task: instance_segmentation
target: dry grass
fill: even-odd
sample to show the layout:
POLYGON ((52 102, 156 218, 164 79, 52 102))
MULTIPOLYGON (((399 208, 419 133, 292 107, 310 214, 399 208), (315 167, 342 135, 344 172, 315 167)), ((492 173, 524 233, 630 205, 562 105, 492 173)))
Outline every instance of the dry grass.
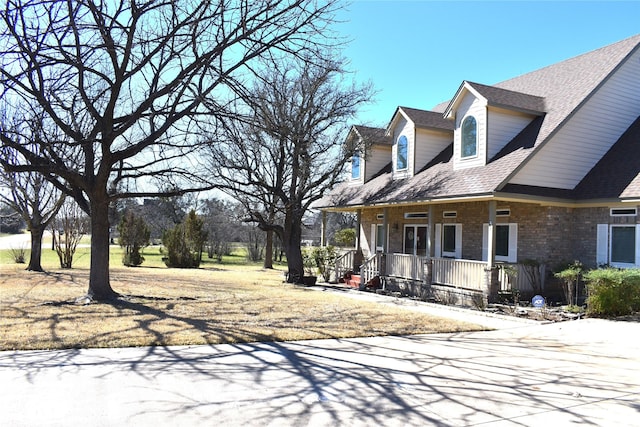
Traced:
POLYGON ((350 299, 335 293, 316 291, 283 283, 281 272, 261 270, 255 267, 228 267, 224 269, 172 270, 164 268, 112 268, 111 279, 112 287, 124 297, 111 304, 77 305, 74 300, 87 292, 88 269, 52 270, 48 273, 24 272, 24 265, 0 265, 0 350, 205 344, 294 340, 431 333, 476 330, 480 327, 408 311, 350 299))

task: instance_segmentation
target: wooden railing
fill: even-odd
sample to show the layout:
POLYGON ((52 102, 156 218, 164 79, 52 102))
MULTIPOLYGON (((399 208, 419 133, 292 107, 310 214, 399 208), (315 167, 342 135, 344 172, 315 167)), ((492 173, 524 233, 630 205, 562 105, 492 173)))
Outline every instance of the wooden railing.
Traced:
POLYGON ((386 254, 385 275, 414 280, 419 281, 425 281, 425 262, 427 262, 428 258, 419 256, 404 254, 393 253, 393 254, 386 254))
POLYGON ((440 258, 432 258, 432 283, 436 283, 461 288, 476 290, 484 290, 486 262, 480 261, 440 258))
POLYGON ((335 270, 335 280, 337 281, 345 275, 348 271, 352 271, 354 267, 355 253, 355 249, 347 251, 336 259, 334 270, 335 270))
POLYGON ((364 261, 360 269, 361 282, 361 286, 368 283, 373 277, 380 275, 380 268, 382 253, 377 253, 364 261))
MULTIPOLYGON (((482 261, 442 258, 431 258, 413 255, 392 253, 386 254, 377 253, 364 261, 360 269, 361 281, 362 285, 366 284, 374 277, 378 275, 389 277, 389 276, 422 282, 426 281, 425 272, 425 264, 431 262, 432 274, 431 283, 486 292, 486 262, 482 261), (383 256, 385 259, 383 266, 382 262, 383 256)), ((529 276, 525 271, 527 267, 521 264, 497 264, 500 292, 515 288, 521 291, 535 291, 529 276), (515 271, 515 276, 507 274, 515 271), (504 268, 510 266, 511 270, 504 268)), ((353 266, 355 251, 350 251, 341 256, 336 263, 336 277, 340 277, 353 266)), ((538 286, 544 286, 545 267, 541 265, 537 271, 542 282, 538 286)))

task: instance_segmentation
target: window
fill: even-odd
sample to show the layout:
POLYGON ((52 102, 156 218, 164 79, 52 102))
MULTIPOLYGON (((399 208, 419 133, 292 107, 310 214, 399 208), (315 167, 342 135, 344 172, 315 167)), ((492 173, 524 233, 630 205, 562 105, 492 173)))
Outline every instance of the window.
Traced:
POLYGON ((352 160, 352 166, 351 175, 352 179, 359 179, 360 177, 361 162, 360 161, 360 153, 357 152, 353 155, 352 160))
POLYGON ((444 211, 443 214, 443 218, 456 218, 457 216, 457 211, 444 211))
POLYGON ((456 230, 455 226, 449 225, 443 225, 442 240, 442 247, 443 253, 455 253, 456 244, 455 246, 456 239, 456 230))
POLYGON ((636 245, 635 238, 635 226, 611 226, 611 264, 635 264, 635 249, 636 245))
POLYGON ((421 219, 428 218, 428 213, 426 212, 406 212, 408 213, 404 213, 404 218, 407 219, 421 219))
POLYGON ((472 116, 467 116, 463 121, 461 128, 461 158, 473 157, 477 155, 477 124, 475 118, 472 116))
POLYGON ((462 224, 435 224, 435 256, 439 257, 462 258, 462 224))
POLYGON ((610 211, 610 215, 613 216, 637 216, 637 208, 611 208, 610 211))
POLYGON ((427 245, 428 239, 427 231, 428 227, 421 225, 405 225, 404 232, 404 253, 421 256, 427 256, 427 245))
POLYGON ((402 135, 398 140, 397 144, 396 161, 396 170, 402 170, 407 169, 408 165, 408 141, 406 136, 402 135))
MULTIPOLYGON (((495 249, 495 261, 509 262, 513 263, 517 262, 517 247, 518 243, 517 224, 513 223, 496 224, 495 249)), ((488 260, 488 224, 483 224, 483 237, 482 258, 484 261, 488 260)))
POLYGON ((597 244, 596 259, 597 264, 602 265, 607 264, 616 267, 636 267, 640 266, 640 224, 631 224, 627 225, 619 224, 598 224, 596 240, 597 244))

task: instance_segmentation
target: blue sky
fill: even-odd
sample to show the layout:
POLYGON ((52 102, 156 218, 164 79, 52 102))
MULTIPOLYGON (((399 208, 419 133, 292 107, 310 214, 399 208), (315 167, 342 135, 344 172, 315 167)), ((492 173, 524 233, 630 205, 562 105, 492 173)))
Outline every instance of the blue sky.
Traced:
POLYGON ((487 84, 493 84, 598 48, 640 33, 640 1, 425 1, 356 0, 338 17, 345 22, 338 26, 340 33, 352 40, 343 53, 359 82, 370 80, 378 91, 376 103, 364 108, 358 118, 358 123, 385 127, 398 105, 428 110, 453 96, 463 80, 487 84))

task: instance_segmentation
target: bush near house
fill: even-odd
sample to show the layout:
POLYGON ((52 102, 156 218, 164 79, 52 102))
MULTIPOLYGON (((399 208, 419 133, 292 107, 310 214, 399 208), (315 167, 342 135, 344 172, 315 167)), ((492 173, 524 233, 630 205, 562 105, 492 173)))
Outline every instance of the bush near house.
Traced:
POLYGON ((587 307, 587 313, 591 315, 607 317, 608 316, 618 316, 631 314, 635 312, 640 312, 640 269, 626 269, 604 268, 590 271, 584 275, 587 285, 588 292, 587 307))

